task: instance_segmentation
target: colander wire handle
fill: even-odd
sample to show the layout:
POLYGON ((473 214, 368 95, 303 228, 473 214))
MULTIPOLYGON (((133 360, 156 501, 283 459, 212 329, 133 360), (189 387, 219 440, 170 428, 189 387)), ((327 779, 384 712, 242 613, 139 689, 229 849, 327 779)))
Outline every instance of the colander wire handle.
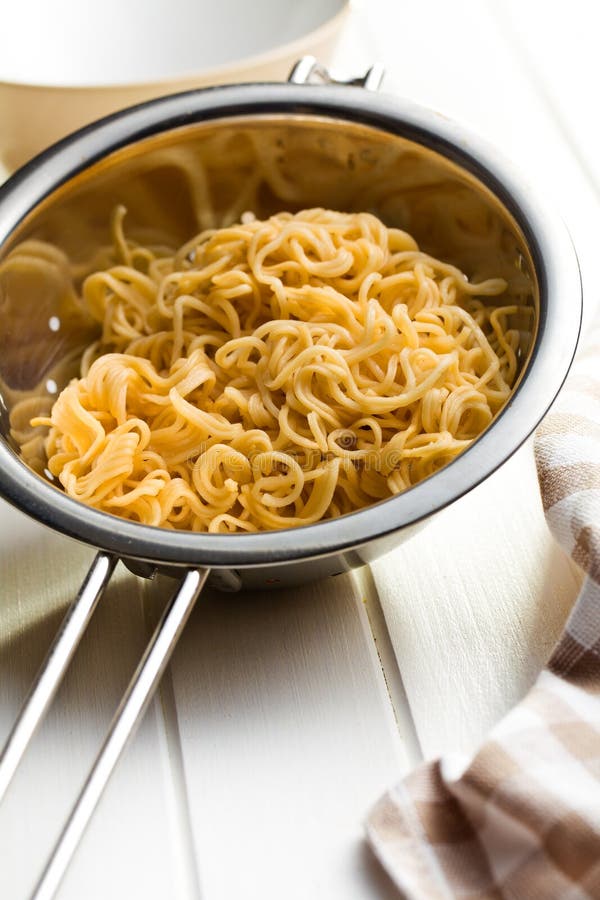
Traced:
POLYGON ((332 84, 354 86, 371 91, 378 91, 385 75, 385 71, 382 65, 378 63, 371 66, 364 75, 349 79, 342 80, 333 77, 327 67, 323 66, 314 56, 306 55, 298 60, 292 68, 287 79, 289 83, 302 85, 309 84, 332 84))
POLYGON ((188 570, 164 612, 151 639, 112 721, 106 738, 34 891, 30 900, 52 900, 87 825, 120 756, 141 718, 166 667, 180 635, 209 574, 209 569, 188 570))
POLYGON ((114 557, 100 551, 95 558, 78 594, 69 609, 24 702, 0 755, 0 802, 3 797, 34 734, 41 722, 62 680, 77 647, 111 576, 117 561, 114 557))

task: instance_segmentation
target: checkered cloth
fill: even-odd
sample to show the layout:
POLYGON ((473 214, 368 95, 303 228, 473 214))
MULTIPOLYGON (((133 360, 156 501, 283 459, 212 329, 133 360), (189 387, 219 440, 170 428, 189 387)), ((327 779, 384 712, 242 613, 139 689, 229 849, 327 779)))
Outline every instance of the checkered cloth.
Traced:
POLYGON ((471 762, 445 758, 420 767, 378 802, 367 822, 368 840, 403 895, 411 900, 466 898, 481 900, 587 900, 600 897, 600 332, 596 329, 587 350, 580 355, 557 402, 537 432, 535 452, 546 519, 556 538, 588 575, 562 636, 547 666, 526 698, 495 728, 471 762))

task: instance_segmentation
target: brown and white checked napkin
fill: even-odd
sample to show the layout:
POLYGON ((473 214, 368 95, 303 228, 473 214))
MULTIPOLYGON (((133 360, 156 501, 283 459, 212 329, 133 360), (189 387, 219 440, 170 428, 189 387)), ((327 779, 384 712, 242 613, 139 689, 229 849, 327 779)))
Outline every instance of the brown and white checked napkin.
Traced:
POLYGON ((600 331, 597 327, 586 350, 581 353, 557 402, 536 433, 535 452, 545 513, 555 537, 588 575, 557 648, 529 694, 493 731, 472 760, 444 759, 423 765, 381 799, 371 813, 367 825, 368 840, 403 896, 415 900, 470 898, 481 900, 587 900, 600 897, 600 331))

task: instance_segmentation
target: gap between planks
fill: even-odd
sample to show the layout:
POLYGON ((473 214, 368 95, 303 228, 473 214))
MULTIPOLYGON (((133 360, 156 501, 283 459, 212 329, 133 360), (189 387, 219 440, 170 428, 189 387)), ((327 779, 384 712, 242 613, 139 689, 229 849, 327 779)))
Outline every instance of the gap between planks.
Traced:
POLYGON ((398 659, 395 652, 375 580, 370 566, 366 565, 352 573, 367 621, 366 627, 373 642, 400 736, 404 743, 407 760, 411 769, 423 761, 424 756, 402 677, 398 659))
MULTIPOLYGON (((199 900, 203 897, 199 866, 194 846, 189 799, 186 782, 180 729, 172 677, 171 665, 169 663, 161 679, 151 708, 156 720, 159 746, 166 770, 164 776, 166 804, 175 839, 173 843, 175 848, 178 883, 176 895, 184 900, 199 900)), ((178 583, 174 580, 163 578, 153 578, 147 584, 145 591, 144 615, 148 641, 156 627, 163 609, 178 583)), ((197 602, 202 603, 202 595, 197 602)))

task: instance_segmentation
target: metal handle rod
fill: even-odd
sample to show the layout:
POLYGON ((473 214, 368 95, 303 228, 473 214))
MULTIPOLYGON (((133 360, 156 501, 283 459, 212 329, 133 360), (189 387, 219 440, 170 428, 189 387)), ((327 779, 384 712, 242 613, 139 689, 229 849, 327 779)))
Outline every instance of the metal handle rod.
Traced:
POLYGON ((175 647, 180 635, 209 574, 209 569, 189 570, 164 612, 160 620, 112 721, 107 736, 30 900, 52 900, 72 857, 119 758, 148 704, 175 647))
POLYGON ((96 557, 76 598, 68 609, 60 628, 30 689, 0 755, 0 802, 3 797, 15 773, 21 759, 32 737, 42 720, 58 688, 116 564, 116 558, 101 552, 96 557))

